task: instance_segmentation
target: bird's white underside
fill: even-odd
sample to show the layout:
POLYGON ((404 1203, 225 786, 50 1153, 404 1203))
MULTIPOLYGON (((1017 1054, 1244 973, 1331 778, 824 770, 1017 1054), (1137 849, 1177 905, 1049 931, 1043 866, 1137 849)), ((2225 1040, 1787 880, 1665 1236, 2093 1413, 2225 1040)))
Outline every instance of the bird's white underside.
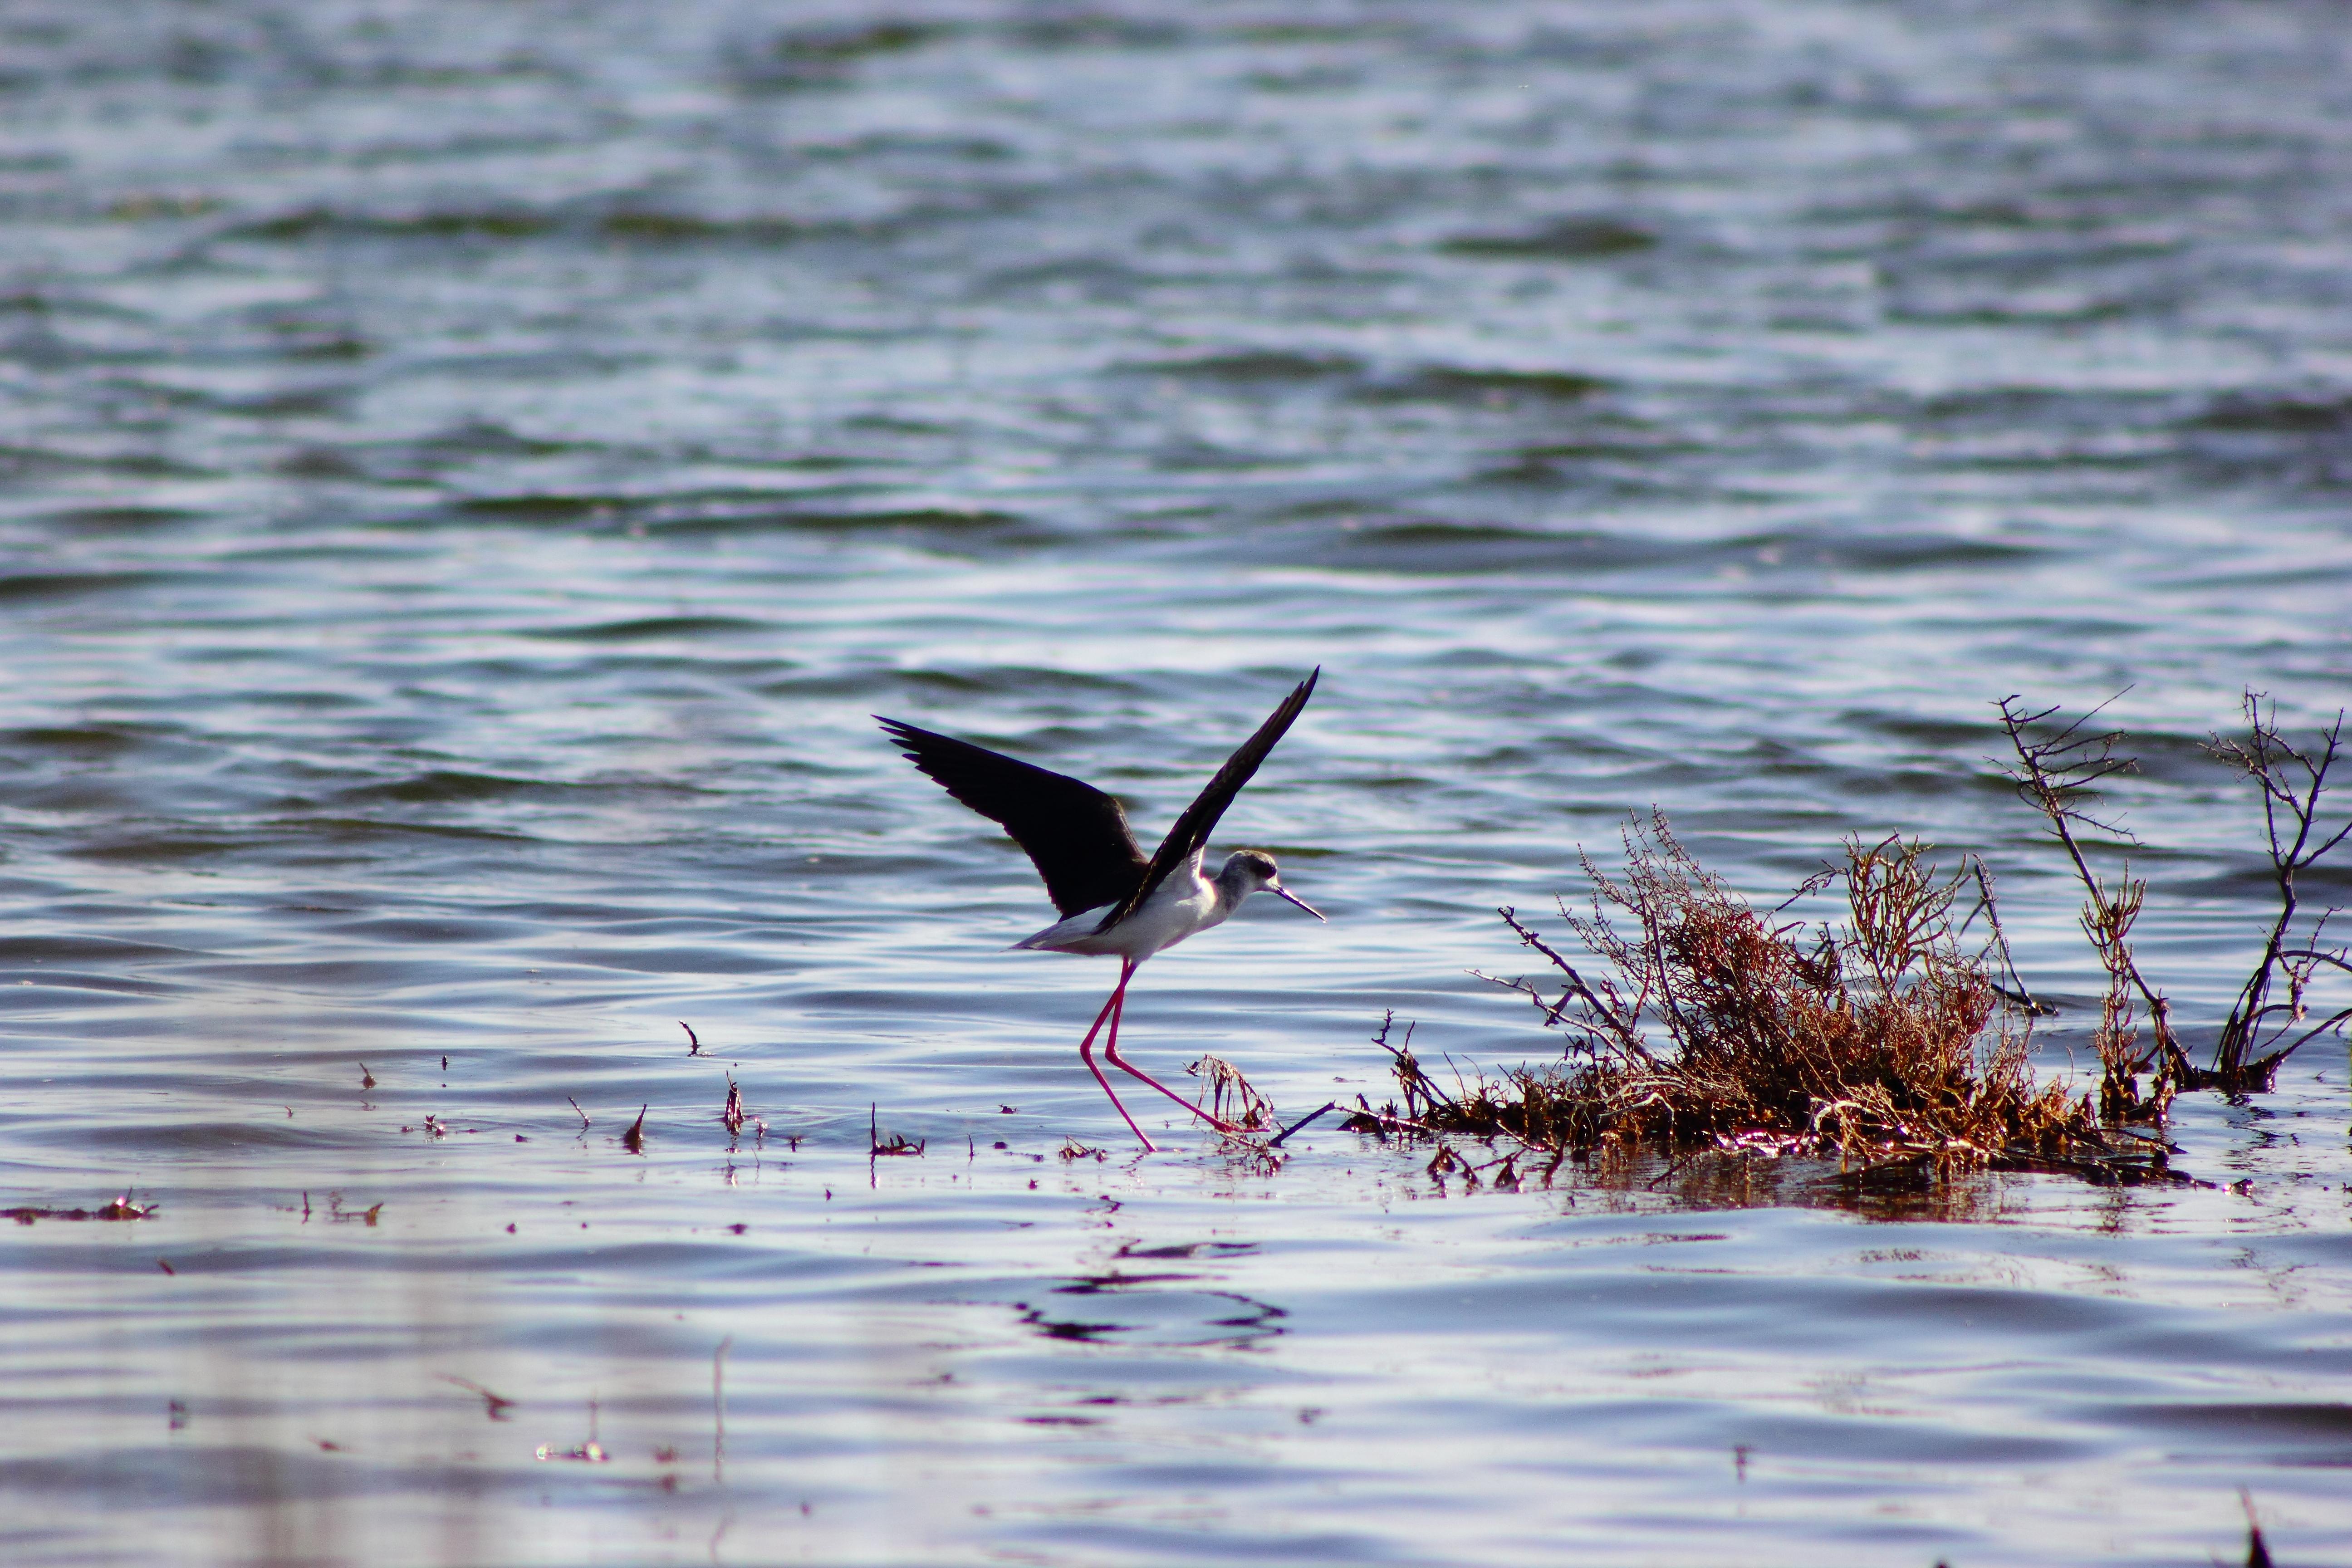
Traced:
POLYGON ((1162 882, 1139 909, 1107 932, 1097 929, 1113 906, 1108 904, 1073 915, 1013 945, 1015 949, 1059 952, 1087 955, 1116 955, 1136 963, 1196 932, 1223 921, 1239 903, 1238 896, 1228 900, 1220 883, 1201 875, 1202 857, 1197 853, 1162 882))

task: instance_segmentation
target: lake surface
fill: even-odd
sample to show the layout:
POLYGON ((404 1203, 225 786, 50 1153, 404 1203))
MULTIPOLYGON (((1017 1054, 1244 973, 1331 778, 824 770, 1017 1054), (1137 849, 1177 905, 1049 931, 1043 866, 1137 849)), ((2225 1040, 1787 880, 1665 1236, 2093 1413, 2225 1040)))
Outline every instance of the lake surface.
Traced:
MULTIPOLYGON (((2352 37, 2336 4, 1257 4, 1171 6, 13 3, 0 21, 0 1205, 90 1210, 127 1190, 149 1217, 8 1226, 0 1246, 0 1555, 22 1563, 2201 1564, 2244 1556, 2246 1489, 2284 1563, 2352 1562, 2352 1171, 2342 1041, 2311 1045, 2256 1101, 2183 1100, 2176 1164, 2212 1185, 2120 1191, 2021 1175, 1874 1196, 1814 1166, 1756 1166, 1741 1183, 1646 1167, 1499 1190, 1320 1123, 1274 1169, 1178 1127, 1139 1159, 1074 1054, 1110 967, 1001 950, 1051 917, 1023 857, 898 758, 870 714, 955 731, 1118 791, 1148 840, 1308 668, 1323 686, 1216 840, 1269 849, 1328 927, 1269 900, 1141 972, 1123 1038, 1149 1071, 1224 1057, 1294 1114, 1386 1086, 1382 1014, 1466 1074, 1556 1053, 1526 1004, 1465 973, 1528 968, 1494 909, 1544 913, 1652 803, 1739 889, 1773 902, 1853 834, 1907 830, 1992 864, 2023 971, 2066 1008, 2042 1034, 2045 1071, 2083 1060, 2098 986, 2068 879, 1994 768, 1994 699, 2113 707, 2146 766, 2109 801, 2145 842, 2144 960, 2209 1043, 2269 911, 2255 801, 2198 749, 2255 687, 2305 733, 2352 692, 2352 37), (765 1132, 719 1124, 730 1074, 765 1132), (868 1123, 924 1152, 871 1160, 868 1123)), ((2352 904, 2347 864, 2307 896, 2352 904)))

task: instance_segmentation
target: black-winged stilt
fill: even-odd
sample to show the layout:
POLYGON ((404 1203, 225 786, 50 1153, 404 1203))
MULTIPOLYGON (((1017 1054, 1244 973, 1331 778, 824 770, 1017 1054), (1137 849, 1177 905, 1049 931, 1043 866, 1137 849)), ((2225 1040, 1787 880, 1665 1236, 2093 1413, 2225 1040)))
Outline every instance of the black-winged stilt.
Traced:
POLYGON ((1119 981, 1079 1047, 1082 1058, 1147 1151, 1155 1150, 1093 1059, 1092 1044, 1108 1019, 1107 1060, 1226 1132, 1240 1131, 1161 1084, 1118 1056, 1118 1034, 1125 991, 1135 969, 1148 957, 1227 919, 1251 893, 1265 889, 1321 920, 1322 916, 1283 887, 1274 859, 1255 851, 1234 852, 1213 878, 1202 875, 1202 852, 1219 818, 1303 710, 1319 677, 1318 666, 1229 759, 1180 817, 1152 857, 1146 860, 1116 799, 1083 781, 901 721, 876 717, 908 758, 962 804, 1000 824, 1034 861, 1063 920, 1013 945, 1020 949, 1120 957, 1119 981))

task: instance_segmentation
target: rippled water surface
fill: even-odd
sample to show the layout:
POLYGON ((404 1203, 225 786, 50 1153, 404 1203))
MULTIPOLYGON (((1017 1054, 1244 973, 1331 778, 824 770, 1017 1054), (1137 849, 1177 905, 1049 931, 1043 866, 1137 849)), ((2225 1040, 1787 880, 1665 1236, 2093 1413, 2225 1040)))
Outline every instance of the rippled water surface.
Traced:
POLYGON ((0 1237, 0 1557, 33 1563, 2169 1563, 2242 1558, 2247 1488, 2284 1563, 2352 1561, 2352 1188, 2341 1041, 2309 1047, 2257 1101, 2184 1100, 2178 1163, 2212 1185, 2113 1193, 2042 1176, 1860 1197, 1823 1169, 1586 1175, 1497 1192, 1321 1123, 1273 1171, 1181 1129, 1137 1159, 1071 1049, 1110 980, 1105 965, 1000 951, 1049 916, 1023 858, 894 755, 870 713, 955 731, 1115 788, 1152 837, 1292 680, 1320 664, 1322 689, 1219 835, 1273 851, 1328 927, 1267 900, 1141 973, 1124 1038, 1153 1071, 1226 1057, 1294 1113, 1385 1084, 1371 1030, 1393 1008, 1429 1060, 1505 1067, 1558 1049, 1523 1005, 1464 973, 1521 966, 1494 907, 1542 910, 1653 802, 1743 890, 1775 899, 1850 834, 1912 830, 1992 862, 2026 973, 2063 1002, 2042 1067, 2079 1060, 2097 992, 2068 884, 1992 767, 1994 698, 2115 706, 2147 765, 2116 796, 2155 882, 2142 953, 2209 1041, 2269 907, 2252 800, 2197 751, 2252 685, 2305 730, 2352 689, 2352 32, 2336 4, 1200 4, 1183 6, 17 2, 0 26, 0 1197, 46 1210, 152 1201, 135 1223, 45 1218, 0 1237), (730 1074, 766 1135, 719 1124, 730 1074), (923 1153, 869 1160, 869 1120, 923 1153))

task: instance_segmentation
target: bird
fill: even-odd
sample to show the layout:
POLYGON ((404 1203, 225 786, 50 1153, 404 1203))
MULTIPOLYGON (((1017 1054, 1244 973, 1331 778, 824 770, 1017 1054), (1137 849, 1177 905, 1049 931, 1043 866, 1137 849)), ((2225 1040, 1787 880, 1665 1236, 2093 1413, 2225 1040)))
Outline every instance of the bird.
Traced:
POLYGON ((1120 1057, 1117 1044, 1125 993, 1137 968, 1150 956, 1228 919, 1253 892, 1267 891, 1323 921, 1327 918, 1285 888, 1274 858, 1254 849, 1234 852, 1213 876, 1202 875, 1203 851, 1218 820, 1305 708, 1322 672, 1318 666, 1229 758, 1146 859, 1116 798, 1085 782, 950 736, 875 714, 878 723, 906 757, 962 805, 1000 824, 1032 859, 1062 920, 1015 943, 1010 949, 1118 957, 1119 980, 1079 1047, 1081 1058, 1148 1153, 1158 1149, 1132 1117, 1093 1057, 1093 1043, 1108 1021, 1105 1058, 1227 1134, 1242 1130, 1171 1089, 1120 1057))

